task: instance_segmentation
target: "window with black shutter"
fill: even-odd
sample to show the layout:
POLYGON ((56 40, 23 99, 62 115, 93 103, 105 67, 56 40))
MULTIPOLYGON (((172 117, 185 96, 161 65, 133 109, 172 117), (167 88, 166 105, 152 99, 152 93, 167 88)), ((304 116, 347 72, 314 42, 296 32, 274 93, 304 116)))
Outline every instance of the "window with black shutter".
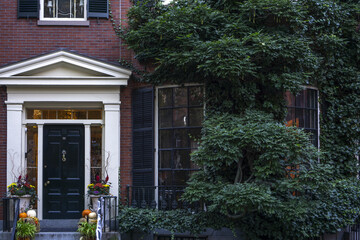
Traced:
POLYGON ((47 21, 76 21, 80 22, 92 17, 101 18, 109 18, 109 4, 108 0, 41 0, 18 0, 18 18, 25 17, 39 17, 40 20, 47 21))
POLYGON ((144 88, 134 90, 132 96, 132 113, 133 135, 133 173, 133 186, 154 186, 154 142, 153 119, 153 113, 154 109, 153 100, 154 100, 153 89, 144 88))

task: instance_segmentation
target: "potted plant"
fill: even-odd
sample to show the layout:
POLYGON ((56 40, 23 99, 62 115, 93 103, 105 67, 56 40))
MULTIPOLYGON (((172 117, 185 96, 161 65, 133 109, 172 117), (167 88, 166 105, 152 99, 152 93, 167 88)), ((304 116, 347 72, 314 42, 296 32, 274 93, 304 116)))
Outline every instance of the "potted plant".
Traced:
POLYGON ((24 177, 23 179, 21 175, 18 178, 17 182, 12 183, 7 187, 9 192, 12 197, 16 197, 20 198, 20 211, 24 212, 25 211, 29 208, 31 198, 35 198, 36 194, 35 186, 31 185, 28 180, 28 176, 26 175, 25 179, 24 177))
POLYGON ((34 238, 35 236, 36 231, 37 233, 36 227, 35 225, 27 221, 25 221, 22 219, 21 219, 17 222, 16 231, 16 240, 30 240, 34 238))
POLYGON ((96 213, 98 207, 97 205, 98 199, 102 196, 110 195, 110 184, 112 184, 108 182, 109 178, 108 176, 104 179, 106 180, 101 180, 99 176, 96 176, 96 182, 94 183, 92 183, 87 186, 88 190, 88 193, 91 199, 93 209, 96 213))
POLYGON ((82 222, 78 224, 80 225, 79 226, 77 231, 80 233, 84 240, 95 240, 96 238, 96 229, 97 225, 94 223, 82 222))

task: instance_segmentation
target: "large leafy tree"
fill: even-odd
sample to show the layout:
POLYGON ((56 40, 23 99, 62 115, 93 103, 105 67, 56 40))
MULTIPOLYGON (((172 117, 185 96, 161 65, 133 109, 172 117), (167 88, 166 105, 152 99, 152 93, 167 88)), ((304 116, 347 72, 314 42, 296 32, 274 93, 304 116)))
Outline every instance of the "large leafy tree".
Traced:
POLYGON ((360 203, 357 199, 359 188, 356 176, 360 134, 360 35, 358 31, 360 15, 360 4, 358 0, 181 0, 165 5, 156 0, 138 2, 129 11, 127 29, 122 29, 121 34, 140 62, 153 67, 153 71, 137 75, 141 81, 157 84, 171 83, 182 84, 194 82, 203 83, 206 89, 206 104, 207 108, 200 148, 191 158, 202 168, 192 179, 184 197, 189 201, 204 201, 211 216, 207 224, 214 226, 227 226, 239 228, 251 239, 303 239, 309 236, 317 236, 324 232, 332 232, 354 221, 360 210, 360 203), (319 88, 321 111, 321 154, 308 141, 308 136, 298 129, 286 127, 283 122, 286 112, 283 96, 286 91, 291 91, 295 94, 305 85, 315 86, 319 88))

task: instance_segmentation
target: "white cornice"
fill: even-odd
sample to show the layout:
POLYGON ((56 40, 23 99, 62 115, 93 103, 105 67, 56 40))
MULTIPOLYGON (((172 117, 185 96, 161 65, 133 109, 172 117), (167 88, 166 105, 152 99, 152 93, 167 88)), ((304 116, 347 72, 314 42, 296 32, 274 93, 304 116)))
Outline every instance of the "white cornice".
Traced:
POLYGON ((127 79, 110 78, 100 77, 74 78, 52 78, 48 77, 44 78, 15 77, 13 78, 0 78, 0 85, 15 86, 112 86, 127 85, 127 79))

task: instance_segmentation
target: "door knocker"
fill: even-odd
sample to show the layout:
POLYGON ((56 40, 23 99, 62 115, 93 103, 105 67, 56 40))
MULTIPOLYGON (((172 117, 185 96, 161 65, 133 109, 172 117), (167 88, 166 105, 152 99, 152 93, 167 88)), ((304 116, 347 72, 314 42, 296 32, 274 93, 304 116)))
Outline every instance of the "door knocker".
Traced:
POLYGON ((66 162, 66 150, 62 150, 62 162, 66 162))

